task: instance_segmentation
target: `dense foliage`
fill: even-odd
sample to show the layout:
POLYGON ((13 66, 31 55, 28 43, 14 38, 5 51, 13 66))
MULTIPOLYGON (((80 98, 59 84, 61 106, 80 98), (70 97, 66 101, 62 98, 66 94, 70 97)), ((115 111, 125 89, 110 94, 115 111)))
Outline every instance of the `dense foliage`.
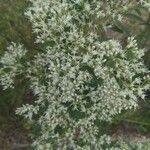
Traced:
MULTIPOLYGON (((106 148, 113 149, 110 136, 102 135, 100 131, 102 121, 110 122, 113 116, 119 113, 123 110, 136 108, 138 104, 138 99, 145 99, 145 91, 149 88, 147 70, 142 60, 145 50, 139 47, 134 37, 128 37, 127 41, 123 42, 114 39, 104 38, 103 33, 112 27, 118 21, 123 21, 126 17, 126 13, 140 7, 145 7, 149 9, 150 2, 146 1, 102 1, 95 0, 91 1, 81 0, 75 1, 71 0, 58 1, 60 0, 44 1, 40 0, 34 1, 30 0, 31 4, 26 13, 33 25, 33 30, 37 35, 36 43, 41 43, 41 48, 34 57, 34 60, 26 60, 28 51, 24 49, 22 45, 13 43, 8 48, 8 50, 1 59, 0 80, 5 90, 6 88, 14 86, 15 77, 23 74, 24 77, 30 81, 29 87, 37 98, 33 105, 23 105, 23 107, 17 109, 17 113, 20 114, 33 121, 39 126, 39 133, 35 140, 34 144, 37 149, 49 149, 56 146, 60 149, 65 149, 68 147, 73 147, 76 149, 88 149, 93 148, 97 150, 106 148), (117 7, 121 5, 123 7, 117 7)), ((113 147, 119 147, 118 145, 113 147)))

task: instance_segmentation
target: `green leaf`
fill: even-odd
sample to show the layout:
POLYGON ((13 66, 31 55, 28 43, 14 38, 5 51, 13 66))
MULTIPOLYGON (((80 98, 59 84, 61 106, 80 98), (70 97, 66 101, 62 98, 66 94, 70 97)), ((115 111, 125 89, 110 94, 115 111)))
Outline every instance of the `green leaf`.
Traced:
POLYGON ((111 28, 112 30, 120 33, 125 34, 129 36, 130 35, 130 31, 129 28, 128 28, 120 22, 118 21, 116 22, 115 22, 114 26, 111 28))
POLYGON ((143 18, 143 17, 133 14, 129 13, 125 15, 127 16, 127 17, 135 21, 141 22, 144 23, 145 21, 143 18))

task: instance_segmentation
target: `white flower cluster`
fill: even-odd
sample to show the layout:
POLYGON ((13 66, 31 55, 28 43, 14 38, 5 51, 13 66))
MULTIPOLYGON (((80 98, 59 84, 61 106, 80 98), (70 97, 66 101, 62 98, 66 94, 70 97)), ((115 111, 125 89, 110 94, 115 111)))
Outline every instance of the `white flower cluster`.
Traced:
POLYGON ((1 75, 0 82, 2 86, 3 84, 3 88, 6 89, 10 87, 13 88, 14 84, 14 80, 16 75, 21 73, 22 71, 22 69, 23 65, 22 67, 20 60, 21 62, 22 57, 24 57, 26 53, 26 51, 23 47, 22 45, 18 45, 14 43, 13 43, 7 48, 8 50, 1 59, 0 62, 1 67, 0 70, 0 77, 1 75))
POLYGON ((148 9, 150 13, 150 1, 148 0, 140 0, 140 2, 139 0, 140 4, 146 8, 148 8, 148 9))
POLYGON ((64 39, 64 38, 68 37, 68 32, 72 32, 73 35, 78 33, 78 27, 80 23, 80 29, 84 32, 98 32, 108 24, 110 24, 114 21, 117 20, 121 21, 123 18, 125 13, 126 13, 133 10, 133 9, 139 5, 149 8, 149 2, 146 1, 148 0, 142 0, 138 2, 137 1, 137 0, 105 0, 101 1, 97 0, 88 1, 84 0, 44 0, 29 0, 32 4, 32 6, 26 11, 25 15, 29 18, 32 23, 33 27, 33 31, 38 34, 36 42, 43 42, 41 43, 48 41, 56 40, 55 38, 59 39, 59 41, 64 39), (64 35, 64 30, 68 31, 64 35))
MULTIPOLYGON (((89 0, 30 0, 32 6, 27 10, 26 14, 30 19, 33 24, 33 30, 37 35, 37 41, 43 45, 43 51, 38 53, 32 61, 28 63, 27 74, 27 78, 30 79, 30 87, 34 93, 37 99, 33 105, 25 105, 17 110, 17 114, 23 115, 31 120, 36 120, 36 124, 40 126, 39 134, 34 143, 36 149, 43 150, 48 150, 54 148, 66 150, 68 147, 77 149, 78 150, 82 149, 87 150, 93 148, 99 150, 104 141, 106 144, 111 142, 110 138, 102 136, 99 129, 102 121, 111 121, 112 117, 123 110, 136 108, 138 99, 140 98, 144 99, 145 95, 144 93, 149 87, 146 81, 145 75, 147 71, 142 61, 144 53, 144 49, 138 49, 136 41, 133 37, 128 38, 126 46, 122 46, 121 42, 114 40, 101 40, 99 30, 104 29, 105 25, 115 19, 120 19, 121 15, 136 4, 140 4, 135 1, 121 1, 113 0, 109 1, 89 0), (120 6, 120 5, 124 6, 123 10, 120 6)), ((13 55, 8 51, 0 61, 7 65, 7 57, 11 55, 13 61, 8 65, 15 67, 6 73, 9 78, 9 73, 15 75, 18 69, 17 56, 20 58, 26 54, 22 47, 12 47, 14 50, 13 55)))
POLYGON ((102 42, 94 41, 90 42, 87 37, 85 46, 87 48, 82 52, 78 46, 73 49, 68 50, 68 52, 63 49, 61 50, 48 47, 45 53, 39 54, 31 64, 28 70, 29 74, 28 75, 31 80, 31 88, 38 97, 35 103, 34 107, 24 106, 18 109, 17 113, 21 114, 30 119, 42 109, 44 111, 40 116, 38 122, 41 127, 41 135, 35 143, 37 144, 47 141, 47 144, 51 147, 53 143, 50 142, 54 140, 57 143, 63 143, 66 147, 68 143, 77 146, 76 142, 81 141, 87 145, 82 149, 87 149, 87 146, 93 145, 96 147, 101 145, 96 137, 99 135, 99 127, 95 121, 110 121, 113 116, 121 112, 121 110, 136 108, 139 96, 143 99, 145 96, 144 91, 149 88, 147 84, 143 84, 143 78, 138 75, 146 73, 146 70, 143 63, 141 63, 141 58, 144 54, 144 50, 138 49, 134 38, 129 38, 126 48, 122 48, 121 44, 117 41, 111 40, 102 42), (64 133, 56 132, 57 127, 64 131, 64 133))
MULTIPOLYGON (((97 145, 94 147, 91 146, 90 149, 87 147, 88 148, 84 148, 84 150, 133 150, 133 149, 138 150, 149 150, 150 146, 150 140, 149 138, 141 137, 140 139, 138 138, 133 139, 131 138, 127 138, 127 139, 123 137, 119 137, 116 139, 114 139, 107 135, 104 135, 100 137, 98 143, 99 141, 99 145, 97 145)), ((47 143, 43 145, 38 145, 37 150, 47 150, 54 149, 49 145, 51 144, 47 143)), ((70 149, 68 148, 67 150, 74 150, 70 148, 70 149)))
POLYGON ((108 149, 111 150, 121 150, 119 149, 124 150, 134 150, 132 149, 141 150, 149 150, 150 146, 150 139, 148 138, 143 137, 139 138, 131 139, 133 138, 125 139, 121 137, 120 138, 119 137, 115 143, 117 143, 116 145, 111 148, 108 149))

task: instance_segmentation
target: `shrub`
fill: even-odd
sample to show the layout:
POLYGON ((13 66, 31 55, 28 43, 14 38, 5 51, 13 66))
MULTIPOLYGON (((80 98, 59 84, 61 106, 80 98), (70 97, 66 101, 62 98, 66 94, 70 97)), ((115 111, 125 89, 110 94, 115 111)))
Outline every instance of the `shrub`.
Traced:
POLYGON ((100 129, 102 121, 110 122, 112 118, 123 110, 134 109, 138 106, 138 99, 145 99, 145 90, 149 89, 147 70, 142 60, 145 50, 138 48, 137 43, 134 37, 129 37, 128 40, 122 43, 118 40, 104 38, 103 33, 112 26, 115 21, 121 21, 125 19, 124 15, 128 12, 139 7, 149 7, 149 1, 120 1, 114 0, 110 1, 86 0, 50 0, 35 0, 37 1, 30 0, 31 5, 25 13, 33 24, 33 30, 37 35, 36 42, 41 44, 41 48, 32 60, 26 62, 25 60, 27 51, 23 49, 21 45, 12 44, 1 59, 0 80, 5 89, 14 85, 13 79, 16 75, 23 74, 30 82, 29 87, 37 98, 33 105, 26 104, 16 110, 17 114, 21 115, 30 120, 34 121, 39 129, 39 133, 34 142, 35 149, 54 149, 55 145, 59 149, 75 148, 76 149, 89 149, 93 148, 97 150, 110 148, 112 142, 110 137, 101 134, 100 129), (106 146, 102 147, 104 143, 106 146))

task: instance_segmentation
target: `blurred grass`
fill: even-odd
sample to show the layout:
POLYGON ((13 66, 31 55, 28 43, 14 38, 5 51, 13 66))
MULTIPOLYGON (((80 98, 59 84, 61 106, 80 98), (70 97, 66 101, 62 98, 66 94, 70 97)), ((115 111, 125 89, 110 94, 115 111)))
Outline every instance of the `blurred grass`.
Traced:
POLYGON ((33 38, 30 24, 24 16, 24 12, 27 6, 27 4, 26 0, 1 0, 0 3, 0 41, 0 53, 2 53, 10 43, 11 42, 19 42, 25 45, 27 48, 32 49, 34 44, 33 45, 34 38, 33 38))

